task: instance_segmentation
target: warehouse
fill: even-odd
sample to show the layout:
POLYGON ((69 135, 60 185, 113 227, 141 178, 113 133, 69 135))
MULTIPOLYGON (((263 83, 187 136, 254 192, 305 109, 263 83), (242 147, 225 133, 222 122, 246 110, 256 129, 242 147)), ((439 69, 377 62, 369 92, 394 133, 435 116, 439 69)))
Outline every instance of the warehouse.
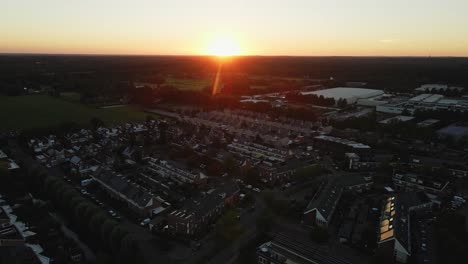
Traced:
POLYGON ((335 88, 327 89, 315 91, 302 92, 301 95, 309 95, 314 94, 318 96, 322 96, 326 98, 334 98, 336 102, 340 99, 346 99, 347 103, 354 103, 361 99, 368 99, 378 97, 384 95, 384 92, 381 90, 368 89, 360 88, 356 88, 339 87, 335 88))

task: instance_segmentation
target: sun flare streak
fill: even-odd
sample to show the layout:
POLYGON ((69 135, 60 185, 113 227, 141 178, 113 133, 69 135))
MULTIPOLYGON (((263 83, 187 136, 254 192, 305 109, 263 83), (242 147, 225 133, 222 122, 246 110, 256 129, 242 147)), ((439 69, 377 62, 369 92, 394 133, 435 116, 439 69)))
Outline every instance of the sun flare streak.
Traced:
POLYGON ((213 87, 212 95, 214 96, 215 95, 219 92, 220 80, 221 74, 222 64, 220 61, 216 75, 215 80, 213 87))

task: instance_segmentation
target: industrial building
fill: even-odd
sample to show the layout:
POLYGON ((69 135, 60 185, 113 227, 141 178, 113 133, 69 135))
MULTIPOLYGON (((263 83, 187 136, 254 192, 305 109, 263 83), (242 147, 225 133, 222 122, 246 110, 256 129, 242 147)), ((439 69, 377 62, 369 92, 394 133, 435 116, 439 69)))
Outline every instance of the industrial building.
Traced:
POLYGON ((461 91, 465 88, 461 87, 451 86, 444 84, 424 84, 414 90, 417 92, 419 92, 426 93, 434 91, 439 92, 444 92, 448 90, 454 90, 461 91))
POLYGON ((339 157, 343 157, 347 153, 354 153, 358 154, 363 161, 368 161, 371 157, 372 150, 370 146, 360 143, 345 139, 331 136, 324 135, 320 135, 313 138, 313 144, 314 148, 321 150, 323 152, 331 152, 335 156, 339 157))
POLYGON ((414 117, 410 116, 399 115, 397 116, 386 119, 383 120, 378 123, 382 124, 390 124, 394 122, 406 122, 414 119, 414 117))
POLYGON ((457 140, 468 136, 468 124, 466 123, 455 123, 441 129, 437 131, 437 134, 442 137, 451 137, 457 140))
POLYGON ((318 96, 322 96, 326 98, 332 98, 336 101, 342 99, 346 99, 347 103, 350 104, 355 103, 359 100, 375 98, 384 95, 384 91, 380 90, 360 88, 337 87, 337 88, 326 89, 322 90, 302 92, 301 95, 309 95, 313 94, 318 96))
POLYGON ((376 106, 376 111, 379 112, 397 114, 401 114, 405 109, 413 113, 415 109, 428 110, 447 110, 468 111, 468 99, 464 98, 447 98, 443 95, 439 94, 421 94, 416 96, 409 99, 403 100, 399 100, 376 106))

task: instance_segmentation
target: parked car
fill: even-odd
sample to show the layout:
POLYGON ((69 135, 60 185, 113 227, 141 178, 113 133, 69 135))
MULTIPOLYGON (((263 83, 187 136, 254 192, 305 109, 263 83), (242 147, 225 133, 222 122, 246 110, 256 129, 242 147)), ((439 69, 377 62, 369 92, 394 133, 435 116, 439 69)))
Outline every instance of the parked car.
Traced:
POLYGON ((142 220, 140 223, 141 226, 145 226, 148 225, 151 220, 150 218, 145 218, 147 219, 142 220))

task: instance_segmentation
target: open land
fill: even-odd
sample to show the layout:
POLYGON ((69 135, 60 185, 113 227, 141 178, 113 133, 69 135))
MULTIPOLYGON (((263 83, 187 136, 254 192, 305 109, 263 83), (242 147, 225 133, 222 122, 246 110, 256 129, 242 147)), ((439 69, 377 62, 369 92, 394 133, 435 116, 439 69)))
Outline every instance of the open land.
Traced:
POLYGON ((56 126, 64 122, 74 122, 80 124, 87 124, 91 118, 95 117, 100 119, 109 124, 114 124, 129 121, 140 121, 145 119, 146 114, 133 107, 129 106, 116 108, 102 109, 90 107, 80 104, 73 103, 49 96, 41 95, 30 95, 26 96, 11 97, 7 96, 0 96, 0 118, 3 122, 1 130, 41 128, 56 126))

